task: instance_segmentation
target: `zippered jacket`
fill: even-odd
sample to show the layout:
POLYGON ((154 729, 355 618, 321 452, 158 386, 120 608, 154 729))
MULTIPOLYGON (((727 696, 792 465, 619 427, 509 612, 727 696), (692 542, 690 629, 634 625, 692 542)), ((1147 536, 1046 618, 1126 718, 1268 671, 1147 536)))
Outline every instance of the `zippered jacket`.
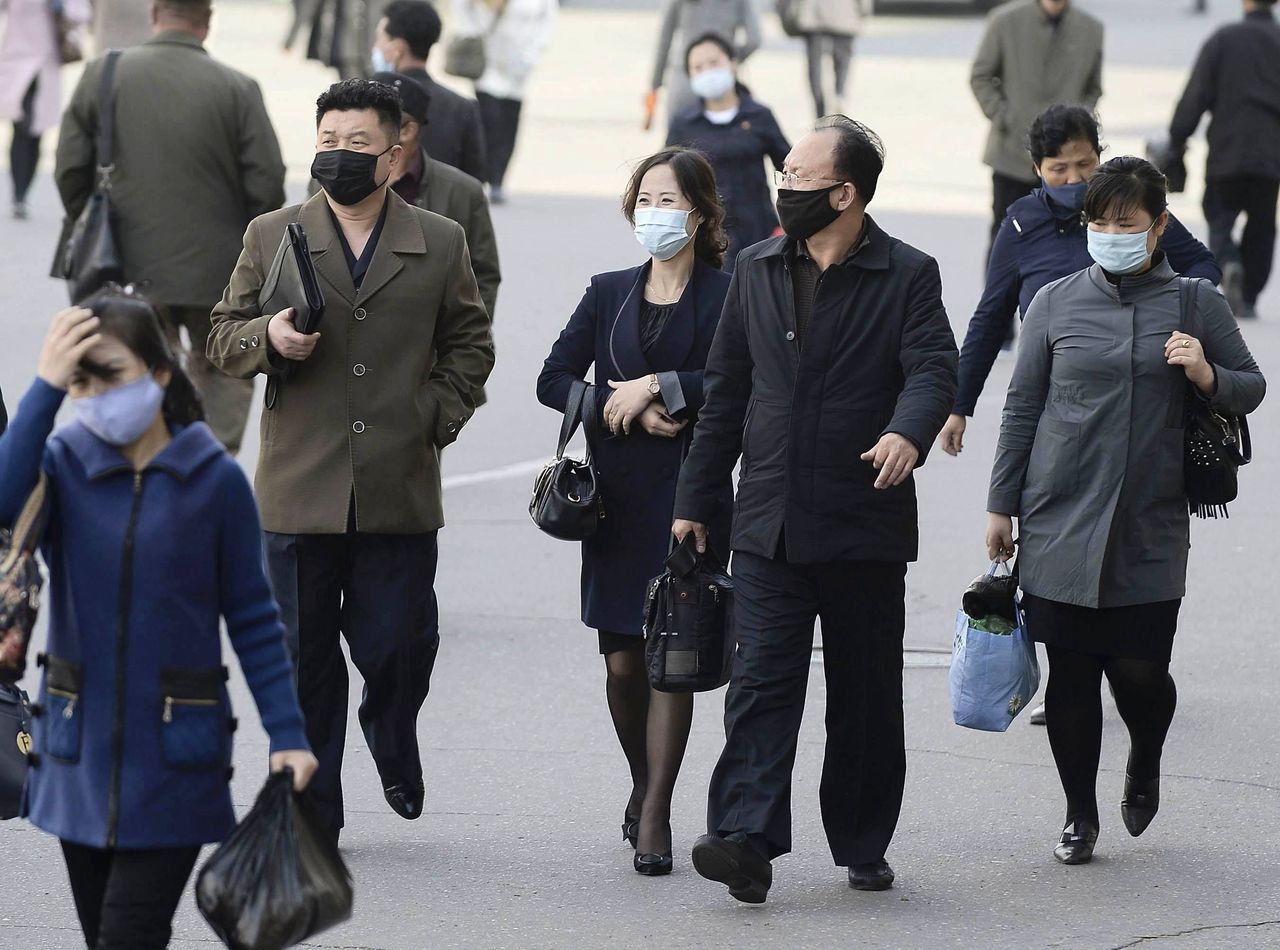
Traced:
POLYGON ((235 824, 229 787, 234 721, 221 658, 220 619, 224 622, 274 751, 308 748, 277 607, 265 577, 258 512, 246 477, 202 422, 173 429, 171 442, 139 473, 120 453, 76 422, 51 435, 64 392, 36 379, 0 443, 0 525, 13 525, 43 466, 49 482, 48 519, 40 549, 49 577, 43 610, 48 621, 48 641, 38 658, 41 676, 34 726, 34 751, 22 813, 41 829, 74 843, 100 848, 143 849, 197 845, 223 839, 235 824))

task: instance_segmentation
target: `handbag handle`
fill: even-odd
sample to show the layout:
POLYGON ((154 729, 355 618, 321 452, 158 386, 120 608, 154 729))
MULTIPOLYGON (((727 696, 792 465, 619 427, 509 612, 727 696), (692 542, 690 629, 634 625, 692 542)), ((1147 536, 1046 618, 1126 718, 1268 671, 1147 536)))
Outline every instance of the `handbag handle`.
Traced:
POLYGON ((99 178, 98 187, 102 190, 109 188, 111 175, 114 170, 114 110, 116 97, 115 76, 117 66, 123 51, 119 49, 112 49, 107 52, 100 81, 98 108, 99 129, 96 146, 98 172, 99 178))
POLYGON ((10 573, 22 555, 32 553, 37 545, 43 526, 44 505, 47 492, 47 478, 42 468, 39 474, 36 485, 26 500, 12 531, 10 548, 0 566, 0 573, 10 573))
POLYGON ((585 381, 574 379, 571 384, 563 419, 555 457, 557 461, 563 458, 567 446, 582 419, 583 404, 589 387, 585 381))
POLYGON ((686 577, 695 571, 700 564, 706 564, 714 570, 724 573, 723 564, 708 543, 705 553, 698 553, 696 546, 696 536, 691 530, 685 537, 671 552, 664 562, 665 567, 673 574, 682 577, 686 577))

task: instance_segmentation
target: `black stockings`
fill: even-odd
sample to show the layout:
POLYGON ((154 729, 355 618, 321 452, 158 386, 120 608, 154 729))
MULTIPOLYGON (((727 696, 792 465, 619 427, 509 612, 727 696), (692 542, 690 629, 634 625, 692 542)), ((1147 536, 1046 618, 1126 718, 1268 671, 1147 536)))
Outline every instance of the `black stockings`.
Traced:
POLYGON ((692 721, 693 695, 664 693, 651 690, 648 681, 641 641, 636 649, 618 650, 605 655, 607 675, 606 689, 610 713, 632 777, 633 789, 626 811, 628 815, 641 817, 637 851, 643 853, 667 853, 671 850, 670 809, 675 784, 684 755, 692 721))
POLYGON ((1127 771, 1141 782, 1158 776, 1162 749, 1176 707, 1176 689, 1165 662, 1093 656, 1048 645, 1049 676, 1045 699, 1049 739, 1067 801, 1067 823, 1082 818, 1098 823, 1096 783, 1101 748, 1102 730, 1101 680, 1104 673, 1112 687, 1117 707, 1128 729, 1131 742, 1127 771))

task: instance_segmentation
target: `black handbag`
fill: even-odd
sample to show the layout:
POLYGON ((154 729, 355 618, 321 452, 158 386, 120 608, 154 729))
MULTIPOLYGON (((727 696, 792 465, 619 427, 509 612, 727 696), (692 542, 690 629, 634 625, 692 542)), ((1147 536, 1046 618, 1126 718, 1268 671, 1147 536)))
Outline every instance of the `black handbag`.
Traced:
POLYGON ((25 502, 11 531, 0 530, 0 683, 16 683, 24 675, 31 634, 36 622, 43 581, 35 553, 43 528, 46 512, 47 478, 42 470, 35 487, 25 502))
POLYGON ((18 817, 32 746, 31 731, 31 712, 27 693, 15 686, 0 683, 0 821, 18 817))
POLYGON ((110 282, 124 283, 124 275, 115 228, 115 215, 110 195, 114 147, 115 74, 121 50, 110 50, 106 55, 100 82, 98 107, 99 127, 97 138, 97 181, 95 189, 76 222, 61 252, 59 275, 67 281, 70 300, 75 303, 83 300, 110 282))
POLYGON ((571 386, 560 434, 555 458, 547 464, 535 480, 529 511, 534 523, 545 533, 562 540, 579 541, 592 537, 605 514, 596 476, 591 460, 591 437, 596 409, 592 392, 585 382, 575 380, 571 386), (581 461, 564 457, 565 449, 582 419, 587 420, 588 443, 585 459, 581 461))
MULTIPOLYGON (((259 312, 263 315, 273 315, 289 308, 295 309, 294 326, 299 333, 308 334, 316 332, 325 310, 325 300, 303 227, 295 221, 288 224, 259 294, 259 312)), ((276 403, 280 381, 289 379, 297 363, 286 360, 281 371, 268 379, 264 400, 265 409, 272 409, 276 403)))
MULTIPOLYGON (((1189 381, 1184 398, 1184 480, 1190 514, 1203 518, 1228 517, 1227 504, 1238 496, 1238 468, 1252 460, 1252 450, 1247 418, 1216 411, 1189 381)), ((1196 283, 1188 278, 1179 278, 1182 325, 1189 328, 1194 326, 1196 310, 1196 283)))
POLYGON ((644 624, 646 668, 653 689, 670 693, 707 691, 717 689, 729 680, 736 643, 733 603, 734 589, 732 580, 710 546, 704 554, 697 553, 695 535, 691 532, 669 553, 664 573, 650 581, 646 598, 644 624))

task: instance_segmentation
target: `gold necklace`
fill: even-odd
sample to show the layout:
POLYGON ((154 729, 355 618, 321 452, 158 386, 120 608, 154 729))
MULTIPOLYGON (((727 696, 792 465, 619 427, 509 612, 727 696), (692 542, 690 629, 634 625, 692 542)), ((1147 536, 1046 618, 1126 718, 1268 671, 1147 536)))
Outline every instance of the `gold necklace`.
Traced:
POLYGON ((682 284, 674 297, 661 294, 651 278, 646 280, 646 289, 651 292, 655 299, 650 302, 661 304, 670 304, 678 302, 682 296, 685 288, 687 285, 687 280, 682 284))

